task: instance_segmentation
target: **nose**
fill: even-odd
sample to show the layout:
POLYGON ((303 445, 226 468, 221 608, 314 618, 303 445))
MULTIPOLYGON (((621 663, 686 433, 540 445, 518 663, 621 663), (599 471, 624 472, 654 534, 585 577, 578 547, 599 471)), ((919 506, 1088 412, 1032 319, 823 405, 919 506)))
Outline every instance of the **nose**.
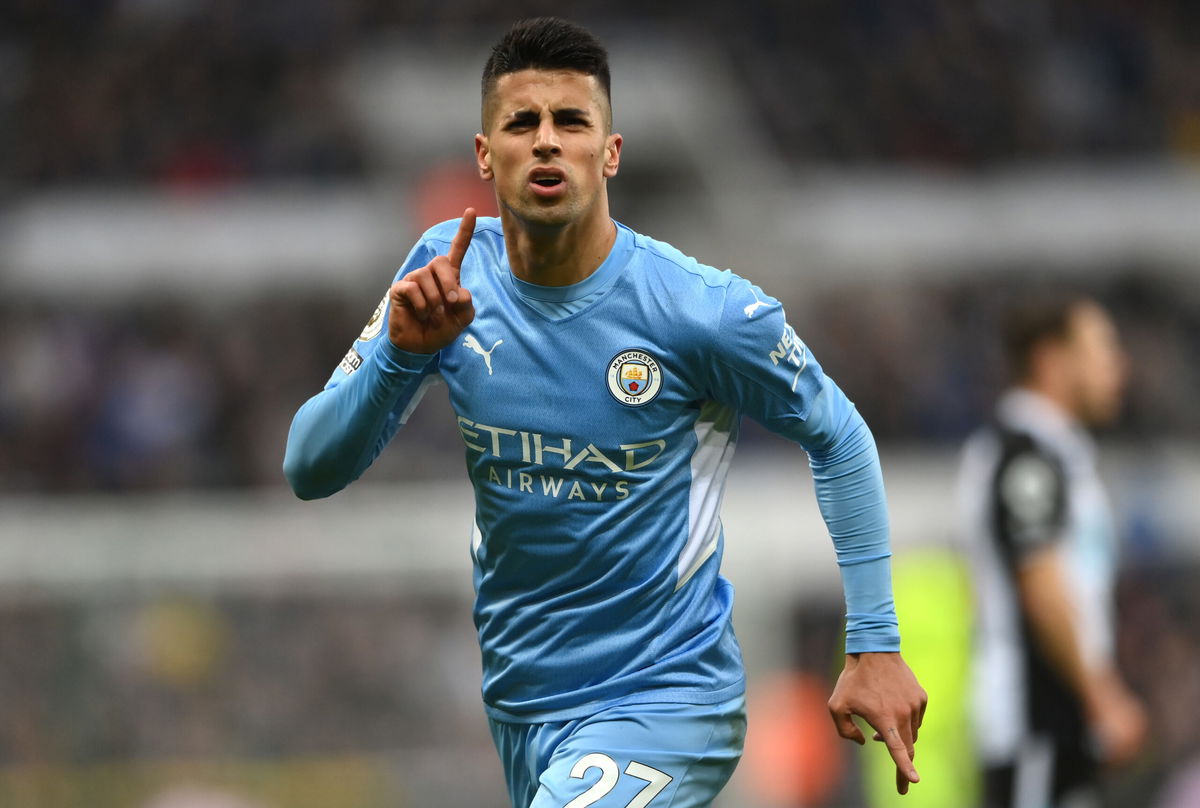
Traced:
POLYGON ((552 118, 542 121, 538 127, 533 148, 534 155, 541 158, 560 155, 562 150, 552 118))

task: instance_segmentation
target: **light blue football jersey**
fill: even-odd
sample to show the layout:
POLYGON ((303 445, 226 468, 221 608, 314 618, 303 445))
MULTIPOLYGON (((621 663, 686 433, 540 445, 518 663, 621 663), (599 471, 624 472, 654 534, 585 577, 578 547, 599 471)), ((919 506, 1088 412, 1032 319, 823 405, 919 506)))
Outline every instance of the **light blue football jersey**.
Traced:
MULTIPOLYGON (((618 704, 672 701, 707 705, 735 697, 744 689, 743 666, 731 623, 733 588, 719 573, 723 539, 719 507, 743 414, 806 447, 821 507, 841 565, 847 596, 847 652, 899 650, 899 638, 891 596, 886 506, 874 440, 851 403, 827 377, 786 319, 781 303, 731 271, 718 271, 621 225, 608 259, 576 287, 535 287, 512 276, 499 220, 482 218, 463 262, 460 283, 472 292, 477 317, 455 341, 433 356, 401 352, 388 341, 386 297, 323 391, 301 407, 292 426, 284 468, 296 492, 305 499, 330 495, 358 477, 399 430, 429 384, 441 379, 448 387, 475 496, 474 562, 475 618, 483 659, 483 697, 490 716, 507 721, 565 720, 618 704)), ((411 251, 397 278, 446 252, 459 224, 457 219, 431 228, 411 251)))

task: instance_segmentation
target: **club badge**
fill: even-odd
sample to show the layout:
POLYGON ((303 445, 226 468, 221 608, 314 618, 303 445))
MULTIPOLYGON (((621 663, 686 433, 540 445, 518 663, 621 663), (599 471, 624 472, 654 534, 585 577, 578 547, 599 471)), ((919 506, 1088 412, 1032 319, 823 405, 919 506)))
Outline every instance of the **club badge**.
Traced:
POLYGON ((641 406, 653 400, 661 390, 663 378, 661 367, 656 359, 647 352, 639 350, 627 350, 617 355, 609 362, 607 372, 607 385, 612 396, 618 401, 628 406, 641 406))

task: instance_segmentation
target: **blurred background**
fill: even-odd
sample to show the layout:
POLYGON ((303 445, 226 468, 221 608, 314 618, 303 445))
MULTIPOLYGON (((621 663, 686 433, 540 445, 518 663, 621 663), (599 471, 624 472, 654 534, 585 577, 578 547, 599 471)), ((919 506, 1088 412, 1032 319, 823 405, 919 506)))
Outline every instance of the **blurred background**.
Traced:
MULTIPOLYGON (((957 555, 951 491, 960 441, 984 419, 1003 378, 994 328, 1004 302, 1062 285, 1094 294, 1113 310, 1133 360, 1133 383, 1123 419, 1101 442, 1122 538, 1120 663, 1151 712, 1153 742, 1135 766, 1105 779, 1111 807, 1196 808, 1200 758, 1200 537, 1195 514, 1200 468, 1200 5, 1184 0, 848 0, 705 2, 422 0, 7 0, 0 5, 0 805, 21 808, 504 807, 502 778, 478 700, 479 660, 470 619, 469 497, 453 418, 444 397, 430 394, 401 438, 355 486, 324 503, 294 501, 278 470, 292 413, 327 380, 421 230, 472 205, 494 211, 490 188, 473 174, 480 71, 490 46, 515 18, 548 12, 575 18, 601 35, 612 52, 615 128, 626 137, 621 172, 611 186, 615 218, 718 267, 732 267, 786 302, 792 324, 864 413, 881 445, 893 514, 897 597, 907 657, 932 695, 917 761, 924 779, 904 804, 970 808, 976 784, 961 701, 971 599, 957 555)), ((838 741, 822 706, 839 663, 840 589, 801 451, 748 427, 726 500, 727 574, 739 589, 737 621, 752 683, 748 753, 720 807, 889 805, 887 755, 838 741)))

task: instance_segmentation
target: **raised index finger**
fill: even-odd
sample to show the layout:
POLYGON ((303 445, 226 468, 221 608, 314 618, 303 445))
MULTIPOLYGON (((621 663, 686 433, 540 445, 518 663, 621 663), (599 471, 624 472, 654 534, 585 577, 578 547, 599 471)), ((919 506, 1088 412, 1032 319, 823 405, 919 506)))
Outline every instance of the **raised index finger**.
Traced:
POLYGON ((463 259, 472 239, 476 223, 476 211, 472 208, 467 208, 464 212, 459 228, 451 244, 447 257, 450 263, 456 270, 461 268, 463 259))

